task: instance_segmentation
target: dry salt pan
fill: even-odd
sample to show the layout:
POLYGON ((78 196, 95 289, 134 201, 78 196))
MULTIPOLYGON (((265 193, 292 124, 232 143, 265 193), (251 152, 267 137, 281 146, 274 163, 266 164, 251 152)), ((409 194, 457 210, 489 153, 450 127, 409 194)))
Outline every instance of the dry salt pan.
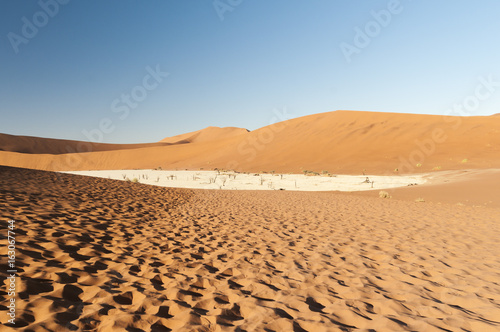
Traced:
POLYGON ((311 176, 300 174, 269 174, 204 171, 153 170, 144 170, 115 170, 83 171, 61 172, 64 173, 112 179, 165 187, 200 189, 233 190, 280 190, 303 191, 358 191, 388 189, 426 183, 425 174, 401 176, 355 175, 315 175, 311 176))

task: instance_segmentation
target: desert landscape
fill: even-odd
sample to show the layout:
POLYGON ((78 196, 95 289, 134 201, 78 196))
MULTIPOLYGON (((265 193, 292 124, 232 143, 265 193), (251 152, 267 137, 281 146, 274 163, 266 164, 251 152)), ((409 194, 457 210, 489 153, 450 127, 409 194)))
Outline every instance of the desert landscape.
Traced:
MULTIPOLYGON (((16 326, 27 331, 486 331, 500 330, 500 243, 500 150, 498 117, 452 118, 452 122, 433 116, 354 112, 341 111, 297 118, 254 131, 214 127, 149 144, 133 145, 91 144, 91 150, 78 151, 78 146, 90 143, 6 135, 0 140, 0 210, 3 224, 15 219, 17 280, 16 326), (412 166, 409 160, 425 139, 421 132, 446 131, 447 140, 434 143, 432 154, 412 166), (257 142, 254 159, 237 152, 251 142, 257 142), (393 146, 391 134, 398 127, 407 134, 393 146), (280 128, 268 142, 257 141, 272 127, 280 128), (446 126, 460 122, 460 131, 477 134, 465 137, 446 126), (352 146, 367 146, 366 150, 352 150, 352 146), (397 156, 410 155, 402 164, 397 156), (338 128, 331 135, 328 125, 338 128)), ((0 330, 9 329, 6 316, 2 316, 0 330)), ((4 263, 1 273, 8 279, 8 266, 4 263)), ((6 304, 7 292, 2 289, 0 299, 6 304)), ((7 247, 7 237, 2 234, 2 241, 7 247)))
POLYGON ((210 127, 194 132, 164 139, 160 142, 147 144, 106 144, 4 135, 0 137, 0 157, 3 165, 55 171, 142 169, 187 170, 235 170, 241 172, 268 172, 301 174, 305 171, 321 173, 357 175, 393 175, 455 170, 500 168, 500 116, 447 116, 374 112, 346 111, 336 111, 310 115, 274 123, 252 131, 233 127, 222 128, 210 127))
POLYGON ((449 1, 374 0, 370 1, 120 0, 94 1, 38 0, 34 1, 0 1, 0 33, 2 37, 0 93, 0 331, 61 332, 72 331, 129 332, 500 332, 500 49, 499 0, 449 1))

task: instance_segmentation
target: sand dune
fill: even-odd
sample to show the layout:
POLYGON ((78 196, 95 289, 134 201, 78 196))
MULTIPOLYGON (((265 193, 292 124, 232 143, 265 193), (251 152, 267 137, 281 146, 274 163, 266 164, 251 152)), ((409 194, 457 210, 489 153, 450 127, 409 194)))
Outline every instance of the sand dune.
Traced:
MULTIPOLYGON (((324 169, 334 173, 359 174, 365 169, 368 174, 392 172, 398 167, 400 173, 413 172, 428 172, 435 168, 448 169, 498 167, 500 163, 500 117, 447 117, 428 115, 339 111, 312 115, 290 120, 274 126, 269 126, 250 133, 259 138, 263 148, 255 154, 254 160, 242 158, 240 164, 245 168, 247 160, 255 168, 266 169, 272 163, 278 171, 300 171, 300 167, 317 171, 324 169), (274 131, 274 139, 265 145, 264 137, 274 131)), ((251 156, 248 143, 246 156, 251 156)))
POLYGON ((66 140, 45 138, 26 136, 19 136, 3 134, 0 134, 0 151, 4 151, 27 154, 53 154, 55 155, 62 154, 88 152, 93 152, 141 148, 159 146, 166 146, 171 144, 165 143, 129 144, 116 144, 94 143, 82 141, 66 140))
POLYGON ((185 143, 166 146, 156 146, 125 150, 103 151, 76 154, 52 155, 17 153, 6 151, 0 153, 0 164, 47 170, 67 170, 155 168, 160 166, 165 169, 210 169, 219 168, 253 172, 268 171, 300 173, 305 170, 320 172, 326 170, 335 174, 384 174, 421 173, 436 170, 450 170, 500 168, 500 117, 448 117, 425 115, 367 112, 337 111, 296 118, 248 132, 243 129, 214 128, 166 139, 170 142, 185 143))
POLYGON ((166 138, 160 141, 161 142, 180 144, 183 143, 188 143, 203 142, 217 140, 240 135, 245 134, 249 131, 246 129, 234 127, 226 127, 222 128, 218 127, 208 127, 201 130, 166 138))
MULTIPOLYGON (((4 167, 0 167, 0 215, 16 220, 19 277, 17 327, 26 327, 33 331, 93 330, 98 331, 472 331, 492 331, 500 329, 499 242, 500 210, 443 204, 419 203, 334 193, 218 191, 171 189, 111 180, 4 167)), ((1 304, 5 303, 6 293, 1 290, 1 304)), ((1 245, 5 247, 6 239, 2 234, 1 245)), ((3 314, 0 320, 3 325, 6 319, 3 314)))

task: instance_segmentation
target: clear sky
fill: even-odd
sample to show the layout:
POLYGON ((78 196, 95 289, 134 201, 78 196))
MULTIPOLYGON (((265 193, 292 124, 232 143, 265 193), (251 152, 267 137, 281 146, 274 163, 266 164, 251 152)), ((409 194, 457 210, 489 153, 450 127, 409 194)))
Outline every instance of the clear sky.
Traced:
POLYGON ((500 38, 500 2, 496 0, 464 1, 359 0, 155 0, 87 0, 0 1, 0 132, 10 134, 86 140, 85 131, 99 130, 103 135, 94 139, 115 143, 154 142, 166 137, 211 126, 237 126, 253 130, 276 121, 276 111, 292 117, 341 109, 408 113, 445 114, 457 103, 470 102, 467 115, 488 115, 500 112, 500 38))

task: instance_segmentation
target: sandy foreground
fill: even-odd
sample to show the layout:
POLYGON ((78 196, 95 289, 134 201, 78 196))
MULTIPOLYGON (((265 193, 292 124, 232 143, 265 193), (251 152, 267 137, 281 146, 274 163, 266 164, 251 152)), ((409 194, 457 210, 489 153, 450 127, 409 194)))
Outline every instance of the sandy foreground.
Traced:
POLYGON ((426 183, 426 179, 424 174, 397 176, 359 175, 361 176, 321 174, 314 175, 296 174, 268 174, 207 171, 150 170, 103 170, 99 171, 81 171, 61 172, 63 173, 98 177, 119 180, 131 181, 146 184, 166 187, 200 189, 243 190, 281 190, 304 191, 361 191, 394 188, 417 185, 426 183))
MULTIPOLYGON (((0 167, 0 243, 4 253, 7 246, 7 220, 16 220, 16 264, 18 271, 16 325, 30 331, 92 330, 97 331, 494 331, 500 329, 500 209, 394 200, 330 192, 239 191, 174 189, 122 181, 5 167, 0 167)), ((0 330, 9 330, 4 312, 7 296, 5 283, 0 291, 0 330)), ((2 259, 2 281, 7 269, 2 259)))

